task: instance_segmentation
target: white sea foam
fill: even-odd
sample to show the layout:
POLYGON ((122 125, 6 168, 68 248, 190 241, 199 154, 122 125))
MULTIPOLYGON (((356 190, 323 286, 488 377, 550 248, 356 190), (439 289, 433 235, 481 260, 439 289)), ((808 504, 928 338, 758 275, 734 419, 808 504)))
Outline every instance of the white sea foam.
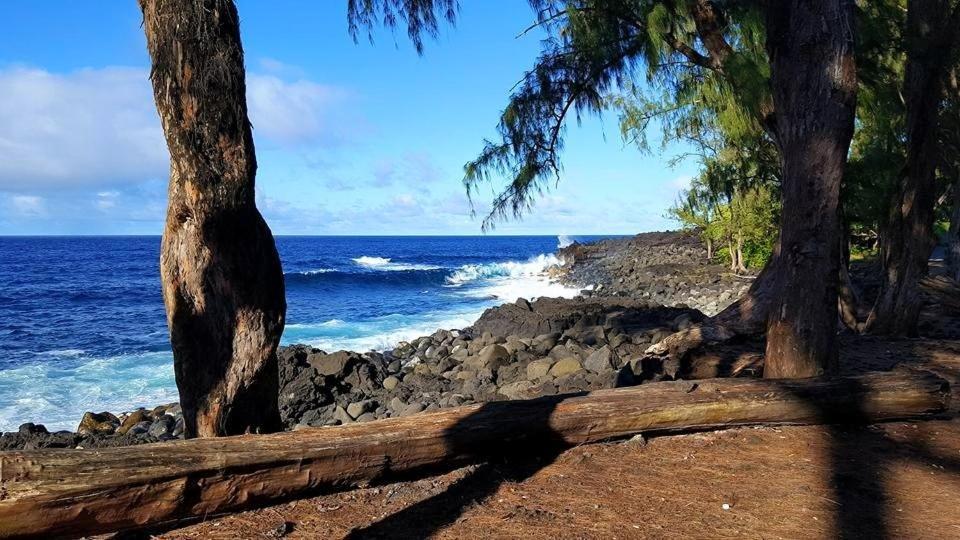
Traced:
POLYGON ((437 270, 442 268, 441 266, 418 264, 392 262, 390 258, 366 256, 362 256, 357 258, 351 259, 358 265, 371 269, 382 271, 401 271, 424 270, 437 270))
POLYGON ((546 255, 542 254, 523 262, 512 261, 483 264, 466 264, 446 278, 448 285, 456 286, 484 279, 501 278, 527 279, 545 276, 545 272, 548 267, 561 264, 555 255, 546 255))
POLYGON ((298 274, 306 276, 322 274, 337 271, 330 268, 318 268, 320 269, 315 269, 298 272, 298 274))
POLYGON ((60 357, 78 357, 84 354, 86 352, 81 349, 52 349, 54 350, 44 351, 38 354, 45 356, 60 357))
POLYGON ((342 327, 348 323, 340 319, 331 319, 326 321, 318 323, 302 323, 286 324, 284 328, 291 329, 308 329, 315 328, 338 327, 342 327))
POLYGON ((41 422, 50 430, 75 430, 84 411, 105 411, 118 412, 131 410, 141 406, 150 407, 178 400, 172 365, 172 356, 168 351, 121 356, 81 359, 81 364, 68 368, 59 366, 54 362, 38 362, 0 371, 0 431, 16 430, 19 425, 28 421, 41 422))
POLYGON ((327 351, 346 350, 364 351, 391 349, 399 342, 430 334, 439 329, 463 328, 472 325, 484 310, 506 301, 513 301, 520 297, 531 299, 542 297, 572 297, 579 293, 578 289, 566 286, 551 279, 547 273, 548 268, 561 263, 554 255, 540 255, 525 261, 511 261, 485 264, 465 265, 448 276, 446 294, 475 299, 469 306, 458 309, 440 309, 433 312, 410 315, 395 314, 366 320, 345 322, 337 320, 311 324, 289 324, 283 338, 284 343, 305 343, 327 351))
POLYGON ((513 301, 520 297, 531 299, 542 297, 573 297, 579 293, 579 289, 567 286, 551 279, 547 272, 550 267, 562 265, 561 261, 554 255, 541 254, 524 262, 513 261, 475 265, 465 265, 447 278, 448 287, 462 288, 461 295, 477 298, 488 298, 503 301, 513 301))
POLYGON ((562 234, 558 236, 558 249, 561 249, 573 244, 575 241, 574 239, 567 235, 562 234))
POLYGON ((346 325, 334 327, 320 325, 288 325, 283 338, 283 343, 304 343, 329 352, 340 350, 366 351, 373 350, 381 351, 394 348, 400 341, 406 341, 432 333, 439 329, 462 328, 473 324, 485 308, 483 306, 461 311, 441 311, 410 316, 395 314, 362 321, 352 322, 346 325))

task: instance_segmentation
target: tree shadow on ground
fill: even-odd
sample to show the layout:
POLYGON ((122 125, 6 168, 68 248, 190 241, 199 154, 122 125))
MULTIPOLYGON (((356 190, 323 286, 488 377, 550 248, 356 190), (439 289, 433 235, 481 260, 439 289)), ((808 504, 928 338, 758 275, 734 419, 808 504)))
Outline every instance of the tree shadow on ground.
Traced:
MULTIPOLYGON (((809 400, 802 392, 794 392, 795 396, 809 402, 816 410, 820 421, 824 423, 829 439, 829 483, 833 493, 835 531, 838 538, 888 538, 892 536, 888 519, 891 511, 888 485, 892 467, 898 462, 932 464, 953 474, 960 474, 960 459, 937 454, 926 442, 914 440, 901 441, 890 437, 883 428, 869 426, 867 405, 864 401, 866 389, 855 379, 846 379, 848 383, 842 394, 850 396, 847 403, 809 400)), ((952 386, 958 383, 960 372, 949 366, 935 365, 929 346, 919 347, 915 340, 897 343, 868 336, 851 336, 843 345, 848 348, 873 340, 873 346, 880 345, 894 349, 893 354, 863 358, 849 358, 840 365, 844 375, 853 375, 868 370, 875 371, 906 370, 932 373, 940 377, 952 386)), ((949 417, 954 411, 948 410, 940 417, 949 417)), ((789 384, 782 384, 783 389, 794 390, 789 384)))
POLYGON ((468 508, 493 494, 506 482, 521 482, 552 463, 569 445, 550 425, 550 417, 557 405, 566 399, 584 395, 584 392, 529 400, 527 407, 517 408, 517 402, 489 402, 445 431, 444 438, 450 455, 464 456, 467 462, 483 463, 445 490, 367 526, 353 531, 346 537, 351 539, 382 538, 391 539, 426 538, 458 520, 468 508), (484 433, 482 437, 475 436, 477 432, 484 433), (488 441, 478 444, 477 440, 488 441))
MULTIPOLYGON (((953 474, 960 474, 960 459, 939 454, 923 441, 910 440, 905 442, 890 437, 884 430, 868 427, 870 405, 866 400, 868 389, 859 380, 846 378, 834 399, 823 400, 823 396, 806 392, 802 386, 784 380, 779 387, 814 408, 817 421, 824 424, 827 435, 828 482, 832 493, 827 499, 833 506, 834 533, 840 538, 887 538, 892 536, 888 519, 891 511, 888 484, 891 467, 898 462, 907 461, 934 465, 953 474)), ((446 490, 352 533, 349 538, 393 538, 428 537, 456 522, 470 507, 495 493, 503 483, 525 480, 554 461, 569 446, 550 428, 549 418, 556 405, 570 396, 555 396, 550 407, 541 407, 537 414, 516 416, 504 424, 505 404, 489 403, 447 431, 446 437, 452 452, 469 454, 473 461, 485 460, 485 464, 478 467, 446 490), (465 441, 478 439, 464 436, 477 430, 490 431, 483 439, 494 442, 482 447, 472 447, 465 441), (516 429, 518 422, 527 428, 520 437, 507 433, 516 429)), ((924 358, 916 357, 911 361, 899 362, 902 369, 904 363, 924 363, 924 358)))

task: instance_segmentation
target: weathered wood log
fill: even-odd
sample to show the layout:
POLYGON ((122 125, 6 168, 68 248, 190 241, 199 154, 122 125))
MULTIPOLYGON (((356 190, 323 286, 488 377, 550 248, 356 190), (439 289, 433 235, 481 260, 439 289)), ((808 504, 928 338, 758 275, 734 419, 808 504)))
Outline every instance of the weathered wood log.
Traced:
POLYGON ((941 275, 939 276, 927 276, 920 280, 921 291, 925 294, 928 300, 935 302, 945 307, 960 310, 960 283, 947 276, 941 275))
POLYGON ((203 517, 264 505, 299 496, 430 473, 508 453, 530 453, 646 432, 715 428, 738 425, 867 422, 928 416, 947 410, 949 384, 930 372, 895 372, 846 378, 793 380, 724 379, 664 382, 587 394, 481 404, 422 415, 330 428, 316 428, 284 433, 192 440, 97 450, 44 450, 0 453, 0 538, 70 537, 174 523, 185 518, 203 517))

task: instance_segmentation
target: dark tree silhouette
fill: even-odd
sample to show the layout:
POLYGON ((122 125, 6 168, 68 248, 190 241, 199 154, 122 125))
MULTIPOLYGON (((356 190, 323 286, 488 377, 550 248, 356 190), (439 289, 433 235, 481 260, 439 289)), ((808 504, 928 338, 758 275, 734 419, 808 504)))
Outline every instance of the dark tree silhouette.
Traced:
POLYGON ((944 100, 944 85, 958 42, 957 28, 960 23, 960 3, 949 0, 910 0, 907 5, 906 42, 906 66, 903 95, 906 106, 906 161, 901 172, 901 184, 890 207, 888 222, 882 236, 881 253, 884 274, 880 294, 867 321, 867 330, 873 333, 912 336, 917 335, 917 326, 922 300, 918 283, 927 273, 928 262, 934 243, 933 228, 935 204, 937 197, 936 174, 940 148, 939 131, 940 108, 944 100))

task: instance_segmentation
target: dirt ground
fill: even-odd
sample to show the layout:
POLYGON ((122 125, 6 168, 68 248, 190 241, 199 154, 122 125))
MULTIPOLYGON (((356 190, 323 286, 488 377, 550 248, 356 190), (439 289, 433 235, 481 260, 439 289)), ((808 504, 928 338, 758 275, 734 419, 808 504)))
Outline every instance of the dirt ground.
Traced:
MULTIPOLYGON (((956 420, 959 399, 954 399, 949 417, 921 422, 895 422, 865 427, 801 426, 746 428, 598 444, 570 449, 554 458, 478 465, 424 480, 385 485, 312 498, 210 520, 160 535, 163 539, 212 538, 553 538, 960 538, 960 420, 956 420)), ((960 386, 960 340, 882 340, 865 337, 849 337, 844 339, 842 364, 847 371, 914 368, 931 369, 960 386)))

